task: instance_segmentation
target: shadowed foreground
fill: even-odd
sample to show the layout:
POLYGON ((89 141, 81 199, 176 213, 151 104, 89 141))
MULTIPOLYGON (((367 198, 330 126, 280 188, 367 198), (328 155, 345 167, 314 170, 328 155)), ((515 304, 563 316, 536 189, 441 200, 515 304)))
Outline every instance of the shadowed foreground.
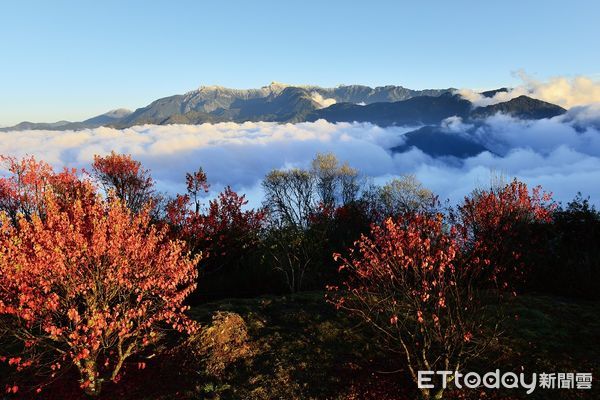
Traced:
MULTIPOLYGON (((391 359, 375 349, 366 328, 350 320, 325 301, 323 292, 312 292, 289 296, 269 296, 251 299, 230 299, 194 307, 190 316, 207 326, 216 311, 237 312, 246 322, 251 352, 216 375, 208 373, 204 367, 195 368, 177 359, 149 359, 143 371, 131 367, 118 385, 107 385, 100 398, 151 399, 413 399, 418 397, 417 389, 405 372, 400 359, 391 359)), ((600 323, 598 319, 600 302, 569 301, 555 297, 525 295, 513 300, 508 311, 514 318, 504 324, 505 335, 486 358, 465 369, 486 372, 498 368, 504 372, 561 372, 592 372, 596 377, 600 366, 600 323)), ((591 391, 575 390, 551 390, 538 389, 528 397, 520 390, 489 391, 471 390, 447 392, 444 398, 474 398, 587 399, 598 395, 598 385, 594 382, 591 391)), ((44 398, 67 398, 80 398, 81 392, 75 384, 71 391, 65 391, 64 383, 57 383, 43 392, 44 398)))

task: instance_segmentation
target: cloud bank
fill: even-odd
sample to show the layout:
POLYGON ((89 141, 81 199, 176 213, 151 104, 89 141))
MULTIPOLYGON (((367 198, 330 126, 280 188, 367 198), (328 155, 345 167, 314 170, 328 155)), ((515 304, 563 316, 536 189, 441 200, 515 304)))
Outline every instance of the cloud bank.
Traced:
POLYGON ((519 72, 517 75, 524 82, 520 85, 511 89, 507 92, 498 92, 492 97, 485 97, 477 92, 470 89, 462 89, 457 92, 466 99, 471 101, 477 106, 485 106, 507 101, 522 95, 528 96, 559 105, 567 109, 577 106, 600 102, 600 81, 584 76, 579 76, 571 78, 563 77, 555 77, 545 82, 540 81, 535 79, 523 72, 519 72))
POLYGON ((203 166, 215 190, 220 190, 227 184, 248 195, 253 205, 259 205, 261 198, 260 181, 272 168, 308 167, 316 152, 333 152, 379 184, 399 174, 412 173, 443 199, 457 202, 476 187, 489 184, 491 173, 520 178, 531 185, 540 185, 554 193, 556 200, 570 201, 578 191, 591 196, 594 203, 598 205, 600 197, 600 106, 586 106, 572 108, 567 114, 555 118, 536 121, 524 121, 501 115, 495 116, 476 126, 466 124, 457 118, 448 119, 442 126, 449 132, 473 137, 491 150, 467 159, 435 159, 415 148, 403 153, 392 154, 388 149, 403 143, 405 133, 415 128, 384 128, 364 123, 331 123, 321 120, 313 123, 283 124, 260 122, 156 126, 150 125, 118 130, 104 127, 79 131, 29 131, 0 133, 0 154, 19 156, 30 154, 47 161, 57 167, 89 168, 95 154, 107 155, 111 150, 130 154, 150 169, 157 182, 159 189, 171 193, 184 192, 184 173, 203 166))

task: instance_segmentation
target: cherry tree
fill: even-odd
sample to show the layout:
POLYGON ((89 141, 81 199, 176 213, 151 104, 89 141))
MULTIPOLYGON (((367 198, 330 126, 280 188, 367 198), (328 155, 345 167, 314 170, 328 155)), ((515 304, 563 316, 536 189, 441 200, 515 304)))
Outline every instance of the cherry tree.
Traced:
POLYGON ((487 259, 486 277, 493 282, 498 289, 505 290, 512 290, 527 279, 529 263, 525 259, 530 259, 540 249, 535 229, 537 225, 551 222, 555 205, 551 201, 551 194, 544 192, 539 186, 530 190, 526 184, 517 180, 514 180, 508 184, 495 185, 486 190, 477 190, 467 197, 452 215, 452 219, 466 241, 471 258, 487 259))
POLYGON ((44 213, 16 214, 16 224, 5 210, 0 215, 0 333, 6 340, 10 339, 19 351, 2 357, 18 369, 31 367, 38 371, 47 367, 51 376, 72 366, 79 371, 81 386, 89 396, 99 394, 104 382, 118 380, 128 360, 153 346, 170 330, 193 332, 198 326, 185 315, 184 299, 194 290, 199 257, 190 258, 181 241, 169 240, 166 229, 152 225, 148 206, 134 213, 121 200, 100 198, 90 182, 79 180, 72 190, 59 190, 47 186, 35 201, 44 213))
MULTIPOLYGON (((209 201, 205 210, 201 209, 199 200, 192 193, 185 195, 178 195, 167 207, 167 219, 176 236, 186 241, 189 249, 192 253, 201 253, 205 259, 202 271, 208 273, 239 263, 244 259, 244 255, 257 244, 265 221, 265 214, 263 210, 244 209, 248 202, 244 195, 240 195, 228 186, 214 199, 209 201)), ((205 182, 205 186, 201 186, 202 190, 208 186, 205 182)))
MULTIPOLYGON (((413 380, 417 382, 419 370, 458 370, 469 359, 479 354, 494 337, 496 321, 485 313, 480 291, 473 285, 481 273, 484 262, 465 259, 463 252, 463 241, 457 229, 445 226, 442 215, 414 214, 395 220, 389 218, 381 225, 373 225, 370 235, 363 235, 346 258, 338 254, 333 255, 340 263, 340 271, 345 278, 341 286, 330 286, 329 300, 339 308, 347 311, 361 319, 374 330, 379 343, 389 352, 391 358, 399 356, 404 359, 413 380)), ((441 398, 443 390, 439 384, 437 390, 422 389, 423 398, 441 398)))
POLYGON ((149 170, 143 168, 140 162, 133 159, 130 155, 118 154, 113 151, 110 155, 104 156, 95 155, 92 167, 92 173, 107 194, 112 194, 118 198, 128 207, 135 212, 139 211, 149 202, 153 200, 154 186, 154 182, 150 175, 149 170))

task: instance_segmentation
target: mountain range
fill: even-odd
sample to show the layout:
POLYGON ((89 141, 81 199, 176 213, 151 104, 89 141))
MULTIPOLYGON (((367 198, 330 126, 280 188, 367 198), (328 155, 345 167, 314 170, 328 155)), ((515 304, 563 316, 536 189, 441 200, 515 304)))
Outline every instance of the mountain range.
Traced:
MULTIPOLYGON (((405 144, 390 150, 400 152, 414 146, 434 157, 446 156, 465 157, 487 150, 467 135, 450 132, 441 126, 442 121, 450 117, 458 117, 473 125, 479 124, 487 118, 498 113, 506 114, 521 119, 537 119, 550 118, 567 112, 562 107, 526 96, 522 96, 503 102, 479 108, 456 93, 454 88, 419 90, 413 90, 398 86, 371 87, 359 85, 340 86, 333 88, 324 88, 316 86, 291 86, 275 82, 258 89, 230 89, 218 86, 204 86, 184 94, 162 98, 134 111, 118 109, 79 122, 61 121, 50 123, 39 123, 23 122, 12 127, 0 128, 0 131, 31 130, 78 130, 103 126, 122 128, 146 124, 194 124, 226 122, 266 121, 282 123, 295 123, 322 119, 332 122, 366 122, 382 126, 410 126, 419 128, 405 135, 405 144)), ((508 92, 507 87, 480 93, 485 97, 492 97, 499 92, 508 92)))
MULTIPOLYGON (((132 112, 125 109, 118 109, 79 122, 61 121, 50 123, 23 122, 12 127, 0 128, 4 131, 17 130, 75 130, 105 126, 120 128, 146 124, 193 124, 222 122, 269 121, 281 123, 311 121, 323 119, 333 122, 369 122, 383 126, 435 124, 450 116, 475 119, 489 116, 499 112, 522 118, 546 118, 561 114, 566 110, 555 105, 524 96, 502 103, 476 108, 468 101, 455 94, 453 88, 441 89, 413 90, 398 86, 371 87, 359 85, 340 86, 333 88, 323 88, 316 86, 291 86, 274 82, 259 89, 230 89, 218 86, 204 86, 184 94, 162 98, 132 112)), ((491 97, 498 92, 509 90, 503 88, 483 93, 484 96, 491 97)))

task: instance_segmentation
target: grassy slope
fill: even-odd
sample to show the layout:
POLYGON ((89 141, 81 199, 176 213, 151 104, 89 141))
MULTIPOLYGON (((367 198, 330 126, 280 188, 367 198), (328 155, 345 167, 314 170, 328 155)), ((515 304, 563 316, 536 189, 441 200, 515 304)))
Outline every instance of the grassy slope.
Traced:
MULTIPOLYGON (((398 363, 389 361, 370 346, 369 332, 348 319, 323 300, 323 293, 317 292, 284 297, 225 300, 192 309, 193 317, 201 321, 209 321, 211 313, 217 310, 235 311, 244 317, 249 326, 249 330, 258 354, 249 361, 232 369, 224 381, 199 384, 194 392, 204 392, 208 398, 262 399, 338 399, 357 398, 390 399, 415 398, 416 392, 404 373, 384 373, 398 368, 398 363)), ((506 321, 504 338, 489 359, 472 366, 487 371, 499 368, 503 371, 556 372, 593 372, 596 378, 600 365, 600 303, 574 302, 552 297, 527 295, 515 298, 509 308, 511 319, 506 321)), ((599 383, 593 382, 594 393, 579 391, 545 391, 538 389, 531 398, 593 398, 598 395, 599 383)), ((524 397, 520 392, 506 391, 502 393, 486 393, 485 398, 515 398, 524 397)), ((467 398, 478 398, 481 394, 470 391, 467 398)))
MULTIPOLYGON (((101 399, 246 399, 251 400, 294 399, 415 399, 418 393, 404 371, 389 373, 402 368, 401 357, 389 358, 375 350, 370 332, 325 302, 323 292, 312 292, 289 296, 271 296, 249 299, 230 299, 194 307, 191 311, 192 317, 203 323, 209 323, 215 311, 232 311, 240 314, 246 322, 255 352, 253 357, 230 367, 222 379, 208 378, 196 370, 183 369, 177 360, 153 359, 143 371, 131 370, 119 385, 107 385, 101 399)), ((538 389, 532 396, 526 396, 520 391, 491 391, 484 393, 474 390, 446 394, 448 399, 518 399, 585 399, 600 398, 600 384, 597 379, 600 368, 600 302, 576 302, 553 297, 527 295, 513 299, 508 311, 512 317, 504 323, 505 334, 499 345, 484 359, 466 368, 483 372, 495 370, 520 372, 522 368, 527 372, 592 372, 594 377, 593 392, 560 390, 550 391, 538 389)), ((59 383, 60 392, 49 387, 41 397, 54 400, 83 398, 76 383, 78 377, 74 374, 64 382, 71 382, 70 389, 59 383)))

